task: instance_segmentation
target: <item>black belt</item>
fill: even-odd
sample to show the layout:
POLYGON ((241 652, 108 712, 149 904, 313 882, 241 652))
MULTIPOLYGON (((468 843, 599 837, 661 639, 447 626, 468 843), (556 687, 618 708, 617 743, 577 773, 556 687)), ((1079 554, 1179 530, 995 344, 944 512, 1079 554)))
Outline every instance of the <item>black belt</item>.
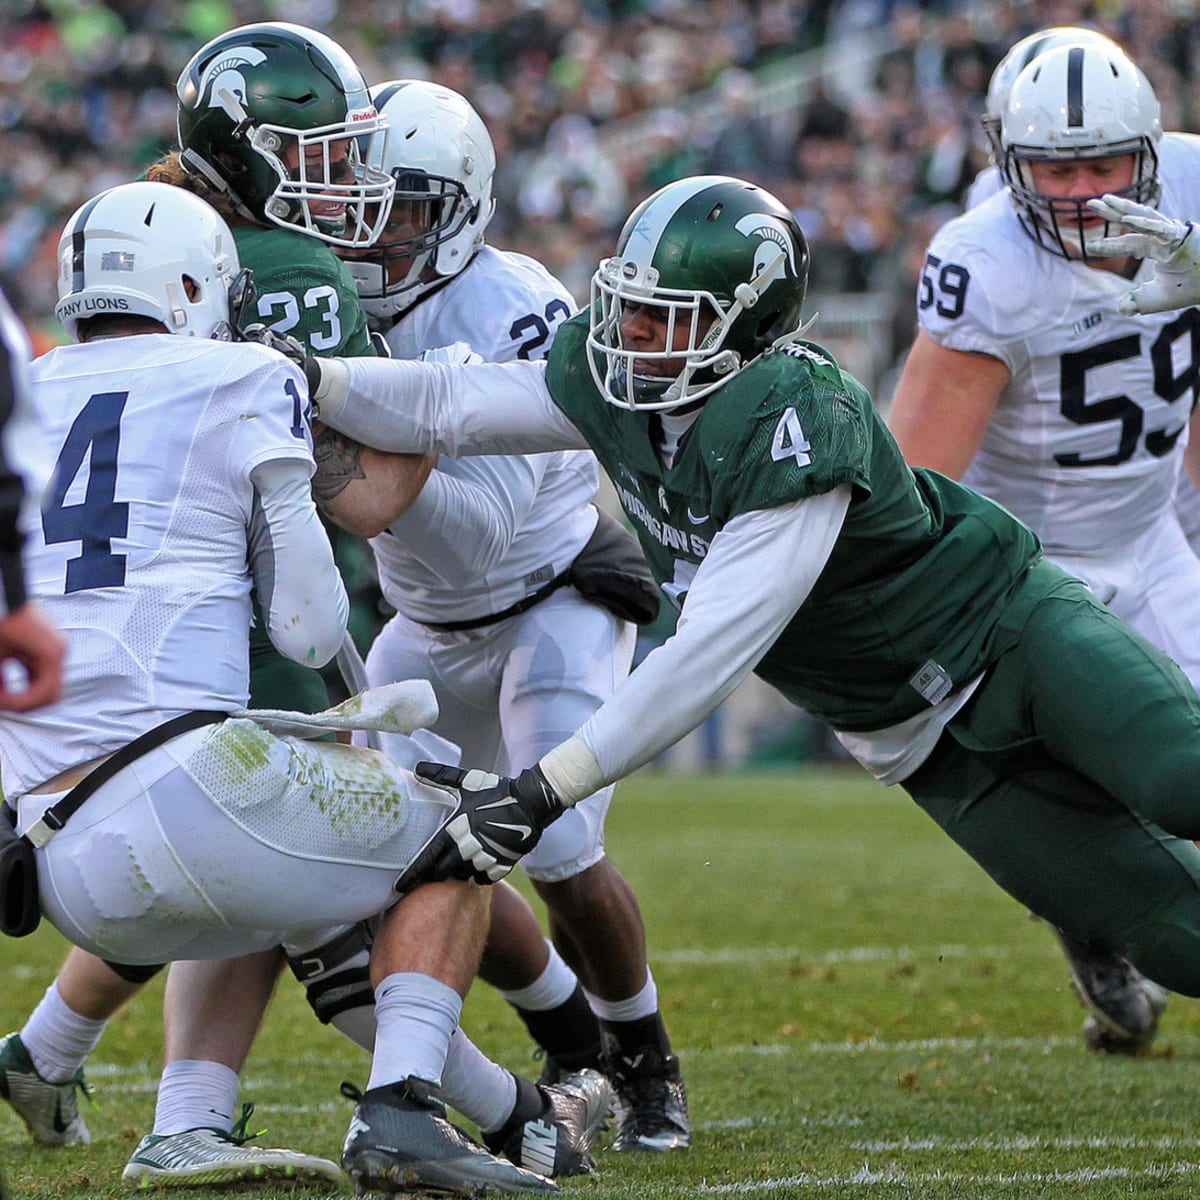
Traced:
POLYGON ((571 582, 569 570, 557 576, 544 586, 502 611, 497 613, 458 621, 439 623, 424 621, 419 622, 428 628, 441 632, 466 631, 488 626, 525 612, 546 598, 559 588, 571 582))
POLYGON ((44 845, 101 785, 107 782, 121 769, 153 749, 188 731, 225 720, 230 714, 224 711, 198 710, 185 713, 150 729, 117 751, 93 770, 53 806, 46 809, 42 816, 23 836, 35 846, 44 845))

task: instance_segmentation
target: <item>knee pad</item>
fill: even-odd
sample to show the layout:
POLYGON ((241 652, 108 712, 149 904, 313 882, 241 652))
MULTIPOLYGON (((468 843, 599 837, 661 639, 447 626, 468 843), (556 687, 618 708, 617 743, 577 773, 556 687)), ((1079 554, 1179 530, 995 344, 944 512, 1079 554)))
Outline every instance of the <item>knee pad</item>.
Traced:
POLYGON ((308 1001, 322 1024, 329 1024, 346 1011, 367 1006, 373 1011, 374 995, 369 974, 370 948, 373 940, 372 935, 365 923, 359 923, 325 944, 308 951, 289 953, 288 964, 294 976, 304 985, 308 1001))
POLYGON ((165 964, 142 965, 138 966, 118 963, 105 959, 105 963, 113 972, 126 981, 135 984, 145 984, 164 968, 165 964))

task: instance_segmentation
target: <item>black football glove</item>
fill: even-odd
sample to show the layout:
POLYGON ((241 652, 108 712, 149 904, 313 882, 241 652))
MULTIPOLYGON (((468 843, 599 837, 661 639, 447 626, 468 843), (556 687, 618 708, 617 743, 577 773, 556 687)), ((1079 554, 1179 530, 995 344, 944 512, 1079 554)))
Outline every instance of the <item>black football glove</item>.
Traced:
POLYGON ((291 335, 280 333, 261 323, 255 323, 246 326, 239 331, 238 339, 242 341, 253 342, 281 353, 299 366, 305 375, 311 397, 315 395, 321 380, 319 359, 311 355, 303 344, 291 335))
POLYGON ((534 848, 545 828, 565 811, 565 807, 537 765, 523 771, 516 778, 500 777, 491 773, 420 761, 413 770, 417 778, 455 796, 456 808, 397 881, 396 890, 403 894, 420 883, 449 879, 472 879, 481 884, 495 883, 509 873, 519 860, 534 848))

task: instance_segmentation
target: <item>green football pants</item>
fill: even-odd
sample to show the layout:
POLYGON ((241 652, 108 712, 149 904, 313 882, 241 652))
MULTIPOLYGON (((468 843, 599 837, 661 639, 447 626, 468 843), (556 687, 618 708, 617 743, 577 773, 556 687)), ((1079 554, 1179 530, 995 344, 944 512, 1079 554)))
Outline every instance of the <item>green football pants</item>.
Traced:
POLYGON ((1179 993, 1200 996, 1200 854, 1193 842, 1200 837, 1200 699, 1173 662, 1105 609, 1081 586, 1079 592, 1048 598, 1034 608, 1017 645, 999 658, 966 708, 951 722, 930 758, 903 785, 921 807, 1007 891, 1034 912, 1070 933, 1122 953, 1150 978, 1179 993))

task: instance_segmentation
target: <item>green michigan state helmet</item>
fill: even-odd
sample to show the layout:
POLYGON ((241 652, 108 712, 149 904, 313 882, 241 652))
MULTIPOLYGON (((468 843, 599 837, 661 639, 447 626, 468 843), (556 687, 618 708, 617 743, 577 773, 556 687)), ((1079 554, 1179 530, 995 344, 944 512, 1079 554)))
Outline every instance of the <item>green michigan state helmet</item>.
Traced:
POLYGON ((592 279, 588 361, 596 384, 614 405, 642 410, 665 410, 687 405, 709 395, 768 350, 794 340, 801 331, 800 314, 806 291, 809 257, 806 237, 788 208, 765 190, 745 181, 725 176, 698 176, 667 184, 632 212, 619 236, 615 255, 601 262, 592 279), (632 342, 622 321, 644 307, 665 324, 665 348, 654 352, 632 342))
POLYGON ((387 174, 367 165, 380 156, 375 141, 383 139, 386 122, 378 115, 360 71, 346 51, 324 34, 298 25, 272 22, 244 25, 213 39, 194 55, 177 81, 178 129, 182 165, 231 197, 241 214, 259 223, 273 223, 340 246, 365 246, 374 242, 386 223, 395 184, 387 174))

